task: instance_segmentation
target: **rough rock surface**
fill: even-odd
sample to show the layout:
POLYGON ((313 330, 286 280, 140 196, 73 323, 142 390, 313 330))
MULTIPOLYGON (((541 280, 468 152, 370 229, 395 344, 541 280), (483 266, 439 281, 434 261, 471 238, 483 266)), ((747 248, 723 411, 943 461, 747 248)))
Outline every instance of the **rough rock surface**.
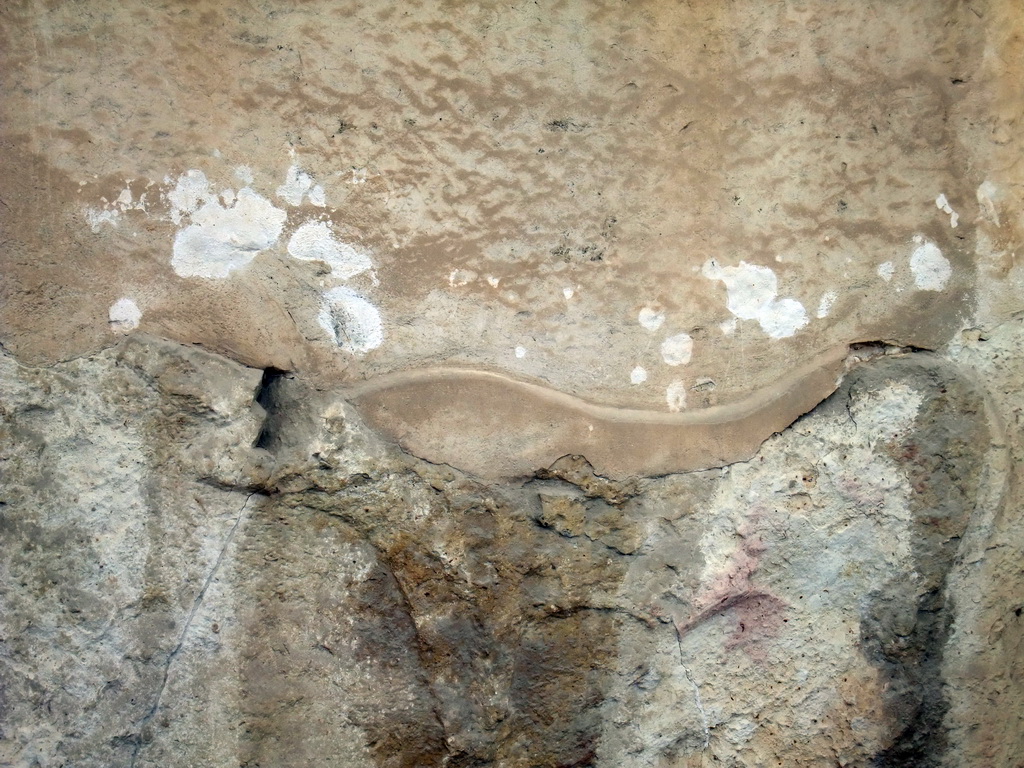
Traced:
POLYGON ((677 768, 704 766, 1022 767, 1024 758, 1024 274, 1022 270, 1024 13, 1016 2, 663 3, 107 2, 24 2, 0 6, 0 147, 0 766, 375 766, 677 768))
POLYGON ((3 358, 4 763, 14 765, 506 765, 1013 765, 1022 757, 1020 480, 1021 320, 984 335, 966 333, 947 357, 923 352, 867 355, 823 405, 765 443, 752 460, 706 471, 613 482, 596 474, 583 456, 567 456, 535 476, 491 484, 405 454, 366 429, 351 406, 293 376, 250 369, 193 348, 138 335, 91 357, 40 370, 3 358))

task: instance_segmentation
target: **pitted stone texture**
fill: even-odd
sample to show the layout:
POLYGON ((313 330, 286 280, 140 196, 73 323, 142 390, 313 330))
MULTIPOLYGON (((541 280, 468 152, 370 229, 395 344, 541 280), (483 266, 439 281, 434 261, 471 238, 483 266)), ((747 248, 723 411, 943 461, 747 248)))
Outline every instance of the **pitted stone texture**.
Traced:
MULTIPOLYGON (((138 337, 99 355, 42 371, 4 361, 4 620, 5 760, 13 764, 146 765, 250 764, 367 766, 695 765, 712 760, 724 765, 970 765, 997 754, 1010 763, 1019 758, 1012 705, 991 712, 979 701, 1013 685, 999 665, 1016 663, 1010 628, 1020 577, 985 551, 994 541, 1012 551, 1012 517, 988 518, 975 501, 1000 497, 999 441, 1019 445, 1019 425, 992 438, 988 424, 1011 403, 1001 394, 987 413, 982 389, 941 357, 921 353, 877 358, 853 371, 833 398, 766 444, 751 461, 703 472, 616 481, 596 475, 584 457, 566 457, 524 482, 489 484, 400 453, 365 428, 354 409, 297 377, 247 369, 190 348, 138 337), (997 645, 979 644, 976 628, 1001 619, 997 645), (253 447, 273 419, 272 451, 253 447), (981 588, 989 592, 980 607, 965 603, 981 588), (196 446, 210 446, 220 462, 196 455, 196 446)), ((1020 323, 1001 330, 997 347, 969 341, 955 355, 981 369, 1020 354, 1020 323)), ((1010 393, 1018 380, 1007 376, 992 383, 1010 393)))
POLYGON ((988 766, 1024 764, 1021 532, 1022 273, 1024 17, 1016 0, 959 3, 567 2, 555 4, 328 2, 13 2, 0 6, 2 108, 0 183, 0 763, 18 766, 480 766, 988 766))
POLYGON ((857 1, 806 4, 566 2, 555 7, 475 3, 450 14, 429 3, 345 2, 162 5, 91 0, 75 4, 6 3, 3 9, 4 159, 0 196, 5 238, 0 337, 22 361, 66 359, 111 343, 110 306, 134 300, 145 332, 204 345, 248 364, 353 380, 430 365, 451 364, 504 373, 602 404, 665 412, 685 401, 689 410, 736 403, 826 350, 867 339, 932 348, 949 338, 977 308, 997 320, 1019 307, 1020 274, 1011 255, 1021 247, 1019 173, 1019 10, 1013 0, 971 6, 927 1, 869 6, 857 1), (291 237, 312 227, 333 244, 316 252, 362 254, 359 270, 336 269, 335 257, 289 256, 291 237), (943 279, 917 280, 911 256, 925 247, 943 279), (665 363, 664 344, 684 337, 693 341, 689 362, 665 363), (347 314, 323 321, 325 295, 349 297, 347 314), (755 299, 722 278, 724 274, 760 277, 755 299), (233 267, 205 272, 190 261, 213 255, 233 267), (194 241, 184 275, 175 253, 194 241), (958 227, 935 201, 941 196, 959 215, 958 227), (653 330, 640 317, 664 318, 653 330))
POLYGON ((249 494, 241 486, 269 473, 260 455, 246 450, 258 432, 263 412, 253 408, 252 393, 260 374, 222 358, 164 342, 134 340, 89 359, 76 360, 51 370, 22 368, 8 356, 1 357, 0 434, 2 479, 3 619, 4 654, 1 673, 4 698, 2 761, 9 765, 129 765, 150 719, 192 608, 249 494))
POLYGON ((1023 317, 1019 317, 988 330, 967 329, 954 346, 951 357, 965 370, 972 371, 989 395, 986 408, 994 434, 994 444, 985 468, 986 482, 977 495, 972 523, 949 588, 956 597, 959 610, 943 660, 943 675, 950 681, 948 725, 961 765, 1012 765, 1021 761, 1024 753, 1024 680, 1019 673, 1024 666, 1024 602, 1020 585, 1024 555, 1024 500, 1020 468, 1024 459, 1024 441, 1022 437, 1024 382, 1020 369, 1023 317))

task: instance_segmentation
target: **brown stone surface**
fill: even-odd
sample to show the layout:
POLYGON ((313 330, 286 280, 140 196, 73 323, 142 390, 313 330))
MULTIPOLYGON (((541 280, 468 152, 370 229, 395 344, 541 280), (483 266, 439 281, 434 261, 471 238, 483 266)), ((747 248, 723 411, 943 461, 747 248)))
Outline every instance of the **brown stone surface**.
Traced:
POLYGON ((1014 3, 784 4, 565 3, 554 5, 331 3, 118 3, 95 0, 84 5, 7 3, 2 12, 4 113, 2 338, 21 359, 38 362, 66 359, 112 343, 106 311, 121 297, 137 302, 144 331, 211 348, 259 368, 271 365, 336 380, 452 363, 536 381, 596 403, 665 411, 666 387, 714 382, 709 398, 690 397, 689 408, 735 403, 837 344, 878 340, 932 348, 949 338, 976 306, 1002 312, 1021 284, 1012 253, 1019 239, 1019 14, 1014 3), (252 172, 251 188, 288 216, 281 233, 248 264, 217 280, 175 273, 170 264, 175 239, 190 221, 169 196, 187 170, 202 171, 215 193, 243 187, 239 166, 252 172), (363 356, 340 350, 317 321, 322 292, 342 281, 286 254, 291 233, 309 221, 329 223, 337 240, 368 253, 375 269, 347 280, 381 312, 384 342, 363 356), (727 269, 743 263, 774 270, 778 297, 801 303, 807 324, 775 339, 751 318, 727 336, 718 327, 733 318, 722 283, 700 273, 711 259, 727 269), (941 290, 919 290, 908 265, 917 237, 935 244, 952 270, 941 290), (293 164, 323 188, 323 208, 304 197, 294 206, 276 193, 293 164), (678 367, 663 364, 659 345, 682 332, 693 338, 692 360, 678 367), (636 322, 644 306, 665 316, 654 332, 636 322), (934 201, 942 193, 959 215, 956 230, 934 201), (631 385, 630 370, 644 367, 646 381, 631 385), (877 273, 890 262, 891 282, 877 273))
POLYGON ((451 369, 427 370, 404 376, 382 377, 352 392, 357 406, 371 425, 396 439, 405 450, 431 461, 453 465, 484 478, 520 477, 548 466, 564 455, 585 455, 601 475, 623 478, 639 474, 662 474, 719 466, 751 457, 766 435, 779 432, 837 388, 846 349, 835 349, 792 372, 790 376, 738 403, 673 414, 597 406, 543 387, 519 382, 497 375, 451 369))

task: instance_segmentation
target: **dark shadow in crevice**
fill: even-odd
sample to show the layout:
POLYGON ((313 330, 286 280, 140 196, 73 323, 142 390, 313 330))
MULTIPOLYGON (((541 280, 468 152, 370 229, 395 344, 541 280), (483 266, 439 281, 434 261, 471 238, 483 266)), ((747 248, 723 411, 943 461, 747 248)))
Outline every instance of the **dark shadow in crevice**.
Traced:
POLYGON ((280 429, 285 420, 285 415, 282 408, 282 390, 285 381, 291 377, 290 372, 271 367, 267 367, 264 371, 254 399, 264 410, 266 414, 260 431, 254 443, 254 447, 264 449, 274 453, 280 445, 280 429))
POLYGON ((990 439, 981 393, 967 377, 937 356, 924 353, 888 358, 858 371, 838 394, 849 399, 857 390, 870 393, 896 383, 905 384, 921 396, 912 430, 890 438, 883 448, 899 466, 908 483, 909 539, 912 545, 914 567, 912 573, 896 574, 867 597, 862 609, 860 646, 866 658, 880 671, 885 681, 884 706, 894 727, 890 743, 871 759, 872 768, 936 768, 945 764, 950 746, 945 720, 950 707, 943 670, 943 659, 957 611, 947 590, 947 581, 972 515, 984 473, 984 458, 990 439))

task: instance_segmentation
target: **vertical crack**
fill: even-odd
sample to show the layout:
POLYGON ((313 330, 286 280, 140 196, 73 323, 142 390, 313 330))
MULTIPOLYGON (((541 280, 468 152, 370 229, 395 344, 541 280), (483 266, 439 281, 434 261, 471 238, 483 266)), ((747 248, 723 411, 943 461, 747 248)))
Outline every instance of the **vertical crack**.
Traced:
POLYGON ((684 661, 684 656, 682 646, 682 634, 677 624, 673 622, 676 634, 678 648, 680 657, 680 664, 687 679, 693 687, 696 707, 700 714, 704 741, 703 740, 702 750, 706 750, 710 743, 711 733, 709 719, 701 698, 700 689, 692 673, 684 661))
POLYGON ((139 722, 137 733, 132 737, 133 749, 130 767, 134 768, 143 745, 143 732, 158 711, 168 681, 171 668, 176 658, 182 649, 192 624, 201 606, 207 592, 214 580, 244 518, 245 511, 251 499, 257 493, 253 492, 248 494, 218 553, 218 555, 203 584, 193 601, 192 606, 185 620, 176 645, 168 655, 164 667, 161 681, 151 706, 139 722))
POLYGON ((384 552, 378 548, 367 538, 366 540, 376 552, 381 563, 386 567, 394 582, 412 627, 417 647, 417 656, 424 684, 431 701, 431 711, 441 730, 442 745, 446 754, 446 758, 452 754, 449 742, 450 737, 444 717, 443 704, 441 698, 435 689, 434 681, 430 672, 428 658, 429 643, 422 635, 418 624, 412 602, 405 588, 384 552))

